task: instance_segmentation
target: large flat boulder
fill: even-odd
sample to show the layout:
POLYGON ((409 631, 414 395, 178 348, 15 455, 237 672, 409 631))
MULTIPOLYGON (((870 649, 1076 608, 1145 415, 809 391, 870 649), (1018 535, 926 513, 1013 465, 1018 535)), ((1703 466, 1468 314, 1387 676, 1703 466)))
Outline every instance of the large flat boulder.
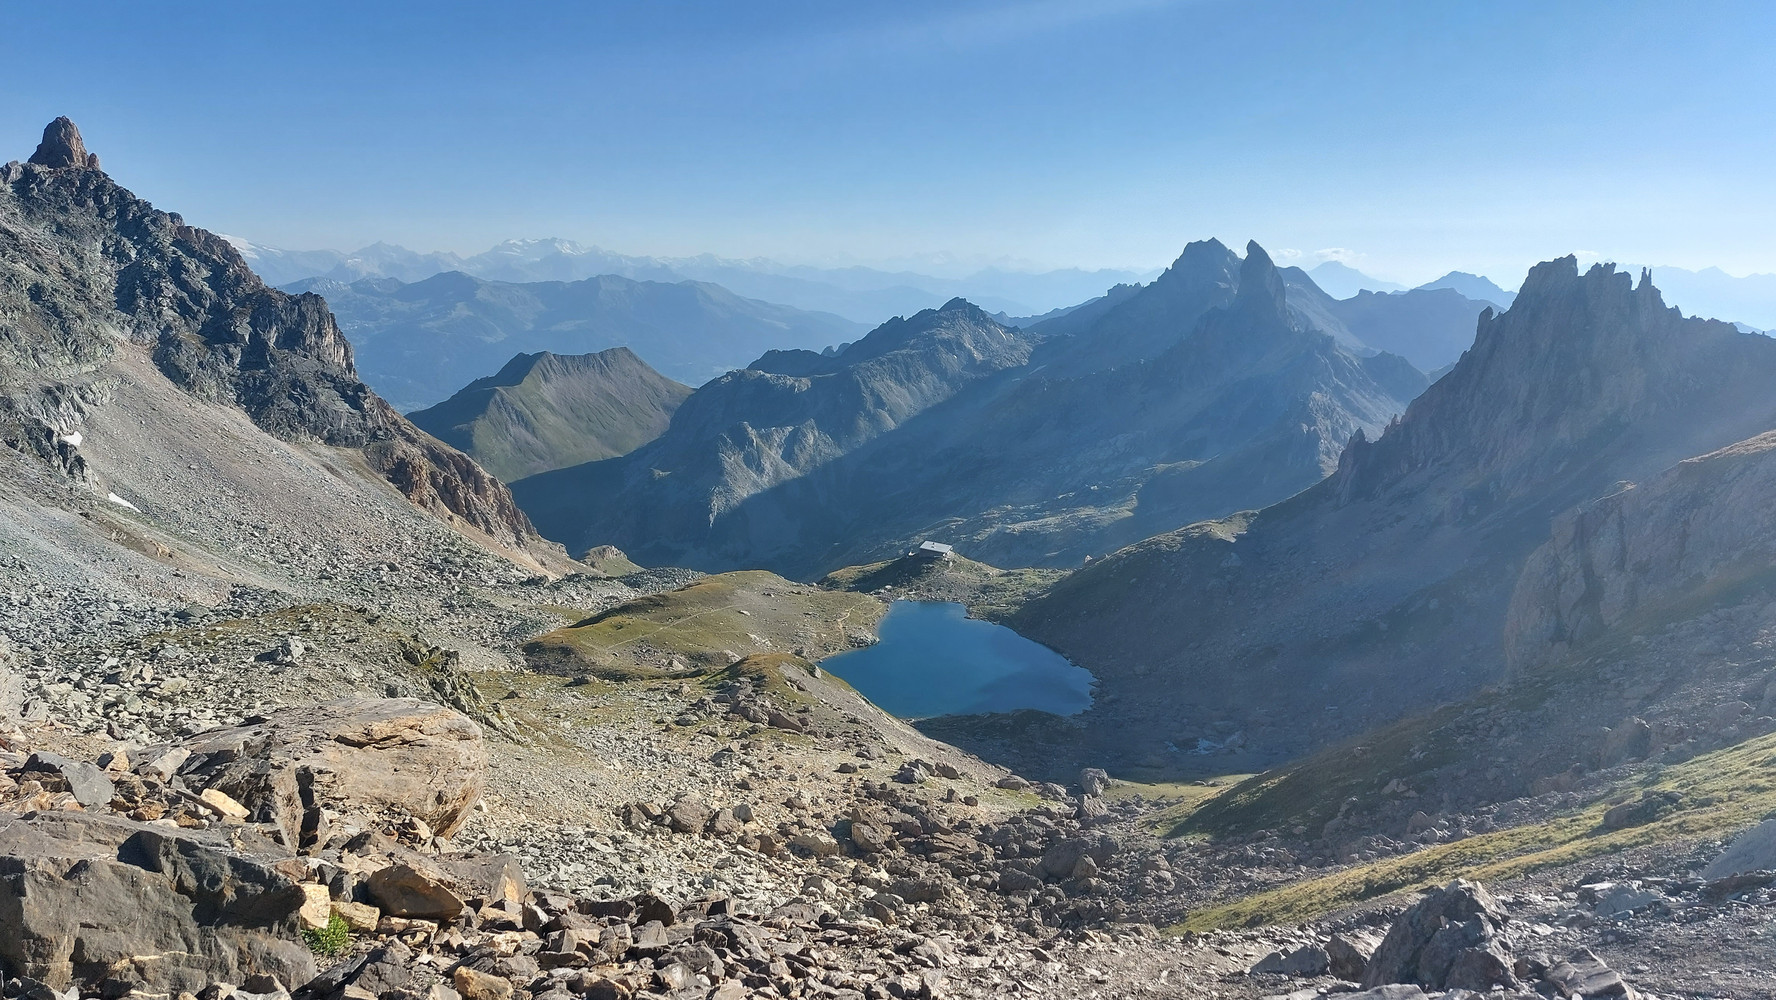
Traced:
POLYGON ((220 790, 246 807, 255 821, 276 824, 290 847, 315 845, 328 839, 328 813, 399 822, 409 817, 421 820, 437 835, 447 836, 458 830, 483 792, 488 754, 480 726, 459 712, 415 699, 349 699, 313 706, 285 709, 249 720, 241 726, 199 734, 177 746, 191 754, 178 772, 192 786, 220 790))
POLYGON ((243 982, 248 976, 268 974, 284 982, 305 982, 315 974, 314 960, 299 938, 296 916, 305 898, 301 888, 269 865, 278 848, 264 842, 252 846, 256 855, 245 854, 219 835, 140 823, 118 817, 79 812, 47 812, 0 819, 0 967, 6 975, 33 978, 61 991, 72 987, 114 995, 133 989, 158 993, 197 992, 213 982, 243 982))
POLYGON ((1704 879, 1715 880, 1762 870, 1776 870, 1776 819, 1770 819, 1740 834, 1723 853, 1708 864, 1701 873, 1704 879))

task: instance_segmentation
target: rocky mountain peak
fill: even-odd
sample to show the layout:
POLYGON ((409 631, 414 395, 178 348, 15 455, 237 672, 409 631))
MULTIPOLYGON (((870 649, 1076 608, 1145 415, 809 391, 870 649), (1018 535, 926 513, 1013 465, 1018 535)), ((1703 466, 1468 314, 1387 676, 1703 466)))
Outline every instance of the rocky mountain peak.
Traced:
POLYGON ((88 152, 78 127, 68 118, 64 116, 57 118, 46 126, 41 142, 27 162, 53 168, 73 168, 99 169, 99 160, 96 154, 88 152))
MULTIPOLYGON (((1383 440, 1356 444, 1342 462, 1337 489, 1346 499, 1367 496, 1417 470, 1453 464, 1492 478, 1488 490, 1496 500, 1534 486, 1540 476, 1616 437, 1620 428, 1639 425, 1635 440, 1664 438, 1671 426, 1712 422, 1752 433, 1768 408, 1746 374, 1776 362, 1772 343, 1718 322, 1682 318, 1644 273, 1639 285, 1612 264, 1597 264, 1581 272, 1574 256, 1538 263, 1529 273, 1510 309, 1495 315, 1490 308, 1480 315, 1475 343, 1452 372, 1417 399, 1383 440), (1717 391, 1704 399, 1696 387, 1718 382, 1717 391), (1540 435, 1525 434, 1526 427, 1540 428, 1540 435)), ((1714 448, 1734 438, 1712 438, 1714 448)))
POLYGON ((1256 307, 1269 306, 1279 314, 1287 314, 1285 283, 1269 254, 1255 240, 1247 243, 1247 255, 1241 265, 1239 286, 1235 298, 1236 305, 1249 309, 1256 307))

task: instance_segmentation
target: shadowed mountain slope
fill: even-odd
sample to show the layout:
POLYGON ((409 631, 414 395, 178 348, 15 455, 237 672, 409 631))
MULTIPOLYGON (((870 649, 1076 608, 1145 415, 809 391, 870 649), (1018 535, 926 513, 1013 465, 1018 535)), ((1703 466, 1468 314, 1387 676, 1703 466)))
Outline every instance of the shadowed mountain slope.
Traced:
POLYGON ((1571 257, 1535 267, 1509 312, 1483 315, 1474 347, 1378 440, 1355 439, 1330 478, 1282 504, 1154 537, 1080 571, 1019 613, 1017 627, 1095 671, 1103 687, 1091 722, 1128 753, 1159 756, 1231 726, 1273 759, 1498 681, 1505 676, 1503 640, 1507 604, 1528 555, 1548 537, 1556 514, 1678 463, 1776 426, 1776 343, 1718 322, 1684 319, 1651 286, 1601 265, 1581 275, 1571 257))

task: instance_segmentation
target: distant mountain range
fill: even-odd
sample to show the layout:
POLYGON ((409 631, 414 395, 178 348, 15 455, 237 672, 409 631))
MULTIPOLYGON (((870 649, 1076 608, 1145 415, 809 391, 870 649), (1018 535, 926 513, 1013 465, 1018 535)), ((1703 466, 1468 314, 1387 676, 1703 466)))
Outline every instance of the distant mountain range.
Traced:
MULTIPOLYGON (((1426 384, 1425 376, 1400 357, 1370 351, 1335 317, 1314 323, 1332 301, 1296 269, 1279 270, 1254 243, 1244 261, 1216 241, 1193 244, 1173 267, 1148 286, 1125 288, 1028 329, 1008 328, 962 299, 885 325, 836 354, 778 350, 703 387, 686 400, 661 438, 627 456, 532 477, 513 484, 516 496, 545 532, 576 550, 613 543, 641 560, 715 569, 761 565, 804 577, 889 554, 929 537, 957 543, 968 554, 1002 565, 1071 565, 1169 527, 1282 499, 1320 480, 1353 432, 1378 433, 1426 384)), ((1484 307, 1473 303, 1468 330, 1484 307)))
POLYGON ((350 284, 365 278, 393 278, 411 284, 450 270, 504 282, 571 281, 606 275, 669 283, 692 281, 718 283, 739 295, 837 315, 870 327, 894 315, 908 315, 963 294, 990 311, 1021 317, 1068 306, 1100 294, 1113 284, 1152 279, 1154 271, 1061 269, 1035 273, 988 267, 962 277, 941 277, 909 271, 888 271, 864 267, 822 268, 785 264, 764 258, 732 259, 708 255, 674 258, 623 255, 561 239, 512 240, 467 258, 451 253, 424 253, 380 242, 354 252, 281 250, 230 237, 239 252, 268 283, 281 286, 317 277, 350 284))
POLYGON ((624 455, 658 437, 692 389, 658 374, 625 346, 592 354, 567 357, 546 352, 517 355, 495 375, 475 381, 440 404, 408 414, 415 425, 466 453, 499 479, 506 482, 562 467, 624 455))
POLYGON ((1312 280, 1328 294, 1335 298, 1349 298, 1361 291, 1388 292, 1404 290, 1406 286, 1372 277, 1338 260, 1328 260, 1306 270, 1312 280))
POLYGON ((1653 266, 1651 271, 1653 278, 1669 300, 1688 314, 1742 323, 1761 331, 1776 329, 1776 274, 1751 274, 1744 277, 1735 277, 1715 267, 1694 271, 1675 267, 1653 266))
POLYGON ((637 281, 613 275, 578 280, 517 283, 483 279, 452 270, 408 284, 394 278, 365 278, 347 284, 327 278, 306 279, 287 286, 290 291, 321 293, 353 344, 361 377, 401 409, 413 409, 437 403, 468 383, 501 368, 517 353, 575 354, 629 345, 670 378, 696 385, 744 365, 768 349, 786 347, 824 349, 856 338, 865 328, 838 317, 745 298, 713 283, 637 281))

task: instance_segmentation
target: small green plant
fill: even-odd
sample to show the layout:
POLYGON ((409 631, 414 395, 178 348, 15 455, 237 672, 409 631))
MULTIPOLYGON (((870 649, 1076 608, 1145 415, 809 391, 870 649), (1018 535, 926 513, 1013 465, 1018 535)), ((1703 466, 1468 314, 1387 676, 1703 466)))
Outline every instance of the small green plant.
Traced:
POLYGON ((332 914, 325 928, 306 928, 302 930, 303 939, 311 951, 317 955, 325 957, 336 957, 346 952, 351 944, 351 936, 349 927, 339 914, 332 914))

